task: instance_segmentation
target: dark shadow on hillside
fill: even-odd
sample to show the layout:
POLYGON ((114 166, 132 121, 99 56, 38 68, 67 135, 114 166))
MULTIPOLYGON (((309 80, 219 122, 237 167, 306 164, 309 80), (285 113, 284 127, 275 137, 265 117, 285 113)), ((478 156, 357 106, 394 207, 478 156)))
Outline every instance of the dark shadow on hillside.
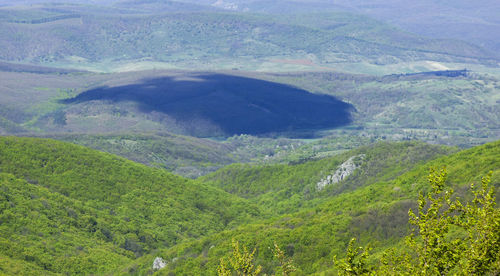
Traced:
POLYGON ((262 80, 222 74, 206 74, 181 78, 171 77, 164 77, 144 80, 140 83, 115 87, 103 87, 83 92, 74 98, 63 100, 66 104, 86 102, 96 100, 102 100, 115 102, 130 101, 138 103, 141 111, 146 113, 154 111, 163 113, 187 124, 197 121, 201 118, 214 124, 224 131, 226 135, 243 134, 263 134, 275 132, 283 132, 332 128, 343 126, 351 122, 350 112, 354 109, 351 105, 328 95, 317 95, 291 86, 262 80))

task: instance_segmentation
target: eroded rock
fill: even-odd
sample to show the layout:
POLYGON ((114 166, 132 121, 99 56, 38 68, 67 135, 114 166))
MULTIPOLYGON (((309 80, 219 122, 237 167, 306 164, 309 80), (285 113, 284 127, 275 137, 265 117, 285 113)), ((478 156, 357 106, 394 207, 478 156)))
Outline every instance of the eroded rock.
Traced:
POLYGON ((317 190, 321 190, 325 188, 326 186, 337 183, 348 177, 350 175, 359 167, 354 161, 357 159, 364 159, 365 155, 364 154, 360 154, 360 155, 353 156, 348 159, 348 160, 341 164, 333 174, 327 176, 318 182, 316 186, 317 190))
POLYGON ((167 262, 163 259, 160 257, 156 257, 153 263, 153 267, 152 265, 153 270, 158 270, 164 268, 167 264, 167 262))

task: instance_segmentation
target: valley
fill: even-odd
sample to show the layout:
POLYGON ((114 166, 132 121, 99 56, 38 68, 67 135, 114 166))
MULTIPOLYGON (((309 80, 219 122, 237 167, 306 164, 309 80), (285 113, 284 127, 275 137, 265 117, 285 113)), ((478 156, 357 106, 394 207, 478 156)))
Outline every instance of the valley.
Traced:
POLYGON ((153 164, 195 177, 234 162, 268 163, 273 162, 289 162, 329 156, 377 141, 419 140, 435 143, 467 147, 494 140, 500 136, 499 98, 500 78, 492 74, 469 71, 464 75, 409 74, 380 76, 326 72, 271 73, 223 71, 210 73, 160 70, 101 74, 86 72, 44 71, 38 67, 37 72, 14 72, 15 67, 2 73, 1 118, 0 133, 48 137, 74 142, 127 157, 145 164, 153 164), (205 148, 205 157, 194 154, 191 148, 198 144, 205 148), (151 146, 172 139, 161 149, 151 146), (127 145, 127 140, 133 140, 134 146, 127 145), (105 142, 110 136, 116 142, 105 142), (199 140, 191 136, 211 139, 199 140))
POLYGON ((90 1, 0 0, 0 275, 497 275, 500 270, 500 107, 499 4, 492 0, 474 4, 464 1, 436 1, 252 0, 96 0, 90 1))

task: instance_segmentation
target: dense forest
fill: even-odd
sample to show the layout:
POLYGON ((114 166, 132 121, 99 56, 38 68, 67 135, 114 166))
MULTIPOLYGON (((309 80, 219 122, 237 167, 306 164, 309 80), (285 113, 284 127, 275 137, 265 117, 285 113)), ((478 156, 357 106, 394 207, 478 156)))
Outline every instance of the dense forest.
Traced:
MULTIPOLYGON (((273 274, 282 270, 280 262, 293 264, 295 275, 318 273, 333 273, 361 264, 366 272, 384 268, 379 261, 388 249, 393 251, 394 258, 403 258, 416 269, 422 256, 405 255, 405 237, 415 231, 414 247, 419 248, 424 229, 435 227, 440 219, 427 214, 427 221, 419 222, 420 213, 431 212, 425 207, 429 200, 440 200, 438 208, 458 205, 458 195, 464 214, 484 215, 481 196, 490 195, 489 200, 498 193, 500 143, 496 142, 457 152, 456 148, 429 145, 420 142, 380 143, 364 147, 333 157, 287 165, 233 165, 194 181, 173 175, 162 170, 144 166, 119 157, 63 142, 37 138, 2 137, 0 146, 1 204, 0 218, 2 273, 9 274, 109 273, 146 274, 154 272, 152 265, 155 258, 160 257, 167 265, 156 273, 184 275, 216 274, 223 258, 228 270, 235 268, 230 261, 237 252, 251 258, 255 268, 260 267, 262 273, 273 274), (343 180, 319 190, 316 184, 336 170, 351 157, 360 155, 355 170, 343 180), (430 168, 436 168, 438 172, 430 186, 426 179, 430 168), (439 197, 452 189, 456 190, 450 201, 442 201, 439 197), (481 176, 492 180, 482 193, 481 176), (447 172, 446 181, 439 171, 444 165, 447 172), (369 254, 357 247, 373 247, 369 254), (418 216, 407 216, 410 209, 418 216), (409 218, 415 227, 407 227, 409 218), (494 189, 494 194, 488 193, 488 187, 494 189), (418 198, 419 192, 428 196, 418 198), (337 255, 337 265, 332 261, 337 255)), ((428 231, 450 242, 439 246, 455 246, 455 251, 462 247, 452 240, 479 233, 469 231, 472 224, 457 224, 468 217, 453 213, 453 217, 441 220, 448 225, 445 232, 428 231)), ((466 268, 463 255, 451 259, 450 273, 466 268)), ((489 213, 499 210, 490 202, 489 213)), ((480 225, 487 230, 497 225, 480 225)), ((435 263, 429 269, 441 269, 435 263)))

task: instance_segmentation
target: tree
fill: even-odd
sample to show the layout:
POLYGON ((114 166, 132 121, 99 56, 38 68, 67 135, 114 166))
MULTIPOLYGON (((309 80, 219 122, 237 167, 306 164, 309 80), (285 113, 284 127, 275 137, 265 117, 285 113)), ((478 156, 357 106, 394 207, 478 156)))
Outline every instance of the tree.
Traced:
POLYGON ((472 201, 464 206, 458 198, 453 199, 453 189, 445 189, 447 174, 445 168, 438 171, 432 170, 428 177, 428 181, 431 187, 431 192, 426 195, 420 194, 418 201, 418 209, 416 214, 409 209, 409 222, 414 228, 414 232, 405 239, 408 250, 402 252, 394 249, 387 250, 381 260, 381 265, 376 269, 371 269, 367 266, 368 250, 364 251, 362 247, 354 248, 355 239, 352 239, 348 246, 346 258, 336 263, 339 269, 339 275, 367 275, 371 274, 384 275, 500 275, 500 211, 497 207, 493 189, 489 186, 491 179, 491 173, 482 179, 480 188, 476 190, 472 183, 471 187, 474 197, 472 201))
POLYGON ((334 256, 334 261, 335 265, 339 268, 338 273, 339 275, 346 276, 357 275, 355 276, 364 275, 369 275, 373 273, 373 272, 368 266, 366 262, 367 258, 369 255, 370 248, 355 247, 356 238, 352 238, 349 243, 346 256, 344 259, 338 260, 334 256))
POLYGON ((220 263, 217 270, 219 276, 226 276, 233 275, 233 270, 237 275, 246 276, 250 276, 259 275, 262 269, 260 265, 255 268, 254 261, 254 255, 256 251, 255 247, 251 253, 246 246, 240 247, 239 242, 234 239, 232 241, 233 253, 229 260, 228 264, 224 258, 220 258, 220 263))
MULTIPOLYGON (((444 190, 447 174, 445 168, 437 172, 432 170, 428 177, 429 184, 431 185, 431 192, 426 196, 420 194, 418 201, 418 212, 416 215, 410 208, 409 213, 409 223, 415 227, 415 231, 418 235, 416 238, 413 234, 407 237, 406 241, 408 246, 415 252, 416 256, 415 262, 412 270, 415 275, 444 275, 454 268, 460 259, 460 253, 463 249, 463 244, 461 239, 456 238, 451 240, 447 236, 452 225, 455 219, 454 212, 462 205, 457 201, 451 201, 453 190, 444 190)), ((409 264, 408 269, 413 267, 409 264)))
MULTIPOLYGON (((453 189, 445 190, 446 170, 442 169, 438 172, 432 171, 428 178, 433 191, 426 197, 420 195, 418 212, 417 216, 410 210, 410 224, 415 225, 419 235, 417 240, 413 235, 407 238, 407 243, 416 252, 416 259, 413 263, 413 269, 414 275, 445 275, 450 273, 464 275, 497 275, 500 271, 500 210, 495 207, 496 203, 493 189, 488 186, 491 180, 491 173, 481 179, 481 187, 477 190, 472 183, 471 188, 474 196, 473 200, 464 206, 459 199, 452 200, 453 189), (452 227, 455 233, 466 233, 466 239, 450 233, 452 227)), ((412 267, 411 263, 404 263, 408 268, 412 267)))
POLYGON ((280 265, 279 270, 280 268, 281 273, 283 276, 287 276, 291 274, 292 272, 296 271, 296 269, 291 259, 285 255, 284 250, 283 252, 275 241, 274 243, 274 251, 273 249, 274 257, 279 260, 280 265))
POLYGON ((474 198, 471 202, 464 207, 462 205, 463 215, 457 223, 466 229, 468 234, 465 254, 465 258, 460 262, 460 269, 464 275, 484 275, 489 274, 496 275, 500 275, 500 210, 496 206, 496 202, 493 189, 489 185, 491 181, 491 171, 490 174, 482 179, 480 190, 474 190, 474 185, 470 185, 473 190, 474 198))

